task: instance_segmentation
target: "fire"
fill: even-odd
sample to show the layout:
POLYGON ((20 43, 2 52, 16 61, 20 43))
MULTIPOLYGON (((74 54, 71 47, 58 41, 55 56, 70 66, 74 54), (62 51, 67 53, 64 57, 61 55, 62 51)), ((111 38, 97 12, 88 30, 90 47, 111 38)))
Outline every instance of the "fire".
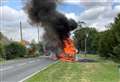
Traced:
POLYGON ((76 53, 76 48, 74 46, 73 42, 70 38, 66 38, 64 41, 64 50, 63 48, 64 52, 60 54, 60 60, 65 61, 72 62, 70 61, 75 61, 75 55, 77 52, 76 53))

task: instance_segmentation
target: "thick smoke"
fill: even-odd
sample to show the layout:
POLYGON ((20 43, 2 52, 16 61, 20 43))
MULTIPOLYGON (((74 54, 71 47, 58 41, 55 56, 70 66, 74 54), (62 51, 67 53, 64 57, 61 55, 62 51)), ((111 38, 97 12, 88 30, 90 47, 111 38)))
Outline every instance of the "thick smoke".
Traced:
POLYGON ((62 50, 64 46, 63 42, 65 38, 69 38, 70 31, 74 30, 77 26, 77 24, 74 20, 70 19, 67 19, 63 14, 59 13, 56 9, 57 3, 58 5, 58 0, 27 0, 26 6, 25 9, 27 12, 30 19, 33 24, 37 24, 41 23, 44 28, 46 32, 44 35, 44 41, 47 46, 52 47, 51 49, 53 48, 52 52, 53 51, 56 49, 60 49, 62 50))

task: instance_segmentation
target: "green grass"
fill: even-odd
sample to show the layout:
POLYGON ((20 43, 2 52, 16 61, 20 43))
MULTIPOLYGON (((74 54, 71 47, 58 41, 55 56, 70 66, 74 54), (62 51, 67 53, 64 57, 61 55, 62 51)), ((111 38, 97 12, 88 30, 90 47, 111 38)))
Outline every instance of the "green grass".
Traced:
POLYGON ((99 57, 97 55, 89 54, 84 55, 86 54, 76 54, 82 58, 86 58, 97 59, 98 61, 99 57))
MULTIPOLYGON (((113 62, 106 61, 104 62, 98 61, 100 62, 88 63, 81 63, 77 62, 73 63, 65 62, 59 62, 49 67, 45 70, 41 72, 40 72, 34 76, 25 81, 26 82, 118 82, 118 77, 119 79, 118 74, 119 76, 118 71, 117 64, 116 64, 113 62)), ((87 58, 96 58, 96 59, 98 58, 94 55, 88 55, 87 58)))

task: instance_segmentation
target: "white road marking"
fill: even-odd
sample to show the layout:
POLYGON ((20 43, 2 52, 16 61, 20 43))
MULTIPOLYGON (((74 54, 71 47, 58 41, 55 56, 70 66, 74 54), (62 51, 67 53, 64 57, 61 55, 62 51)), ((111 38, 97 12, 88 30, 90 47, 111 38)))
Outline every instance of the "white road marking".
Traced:
POLYGON ((35 72, 32 74, 19 81, 17 82, 22 82, 26 80, 40 72, 46 69, 50 66, 57 63, 59 61, 57 61, 53 63, 48 65, 42 69, 36 72, 35 72))
POLYGON ((8 70, 14 68, 13 66, 8 66, 10 67, 1 67, 0 71, 3 71, 8 70))

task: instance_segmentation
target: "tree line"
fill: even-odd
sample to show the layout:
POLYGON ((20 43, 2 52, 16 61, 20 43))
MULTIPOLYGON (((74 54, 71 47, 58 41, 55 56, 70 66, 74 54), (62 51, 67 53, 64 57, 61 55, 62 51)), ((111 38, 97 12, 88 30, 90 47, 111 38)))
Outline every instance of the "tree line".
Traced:
POLYGON ((32 42, 28 45, 23 45, 22 43, 13 41, 9 44, 6 44, 2 45, 4 44, 0 42, 0 60, 3 59, 8 60, 18 58, 35 57, 42 55, 43 55, 43 47, 41 43, 42 42, 36 43, 32 42))
POLYGON ((79 26, 81 27, 74 32, 74 36, 75 44, 78 50, 81 51, 85 51, 85 39, 86 41, 86 47, 87 53, 92 53, 97 54, 101 57, 105 58, 106 59, 111 59, 115 61, 119 61, 120 59, 120 12, 115 18, 113 23, 110 23, 107 27, 106 26, 107 30, 100 32, 96 30, 97 29, 90 27, 92 28, 88 27, 82 27, 82 25, 79 26))

